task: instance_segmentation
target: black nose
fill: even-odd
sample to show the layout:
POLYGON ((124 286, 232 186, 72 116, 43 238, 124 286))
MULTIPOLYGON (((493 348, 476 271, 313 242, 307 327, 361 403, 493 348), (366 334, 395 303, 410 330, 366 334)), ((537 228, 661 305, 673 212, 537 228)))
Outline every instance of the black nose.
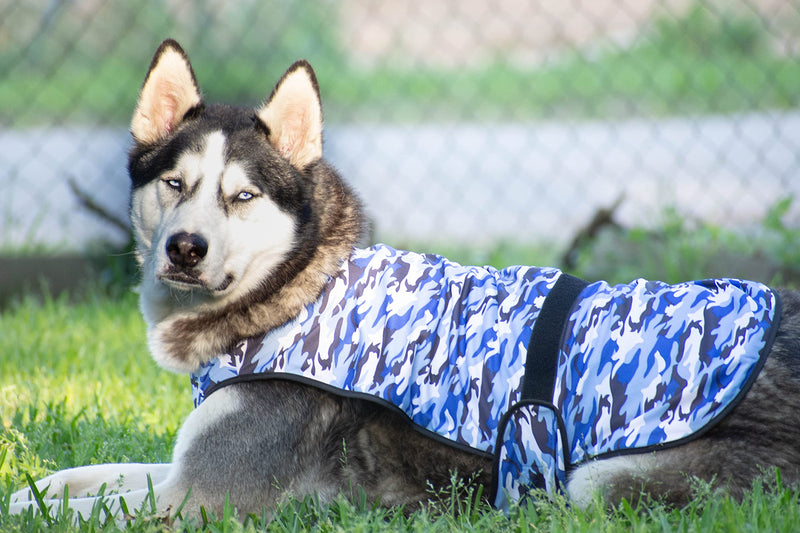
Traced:
POLYGON ((179 267, 194 267, 204 258, 208 250, 208 245, 205 239, 201 235, 181 232, 171 235, 166 243, 166 252, 172 264, 179 267))

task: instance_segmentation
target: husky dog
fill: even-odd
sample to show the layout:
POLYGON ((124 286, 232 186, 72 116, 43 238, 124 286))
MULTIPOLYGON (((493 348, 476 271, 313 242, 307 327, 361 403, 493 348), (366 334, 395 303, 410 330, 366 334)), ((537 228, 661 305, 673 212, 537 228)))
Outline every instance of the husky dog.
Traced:
MULTIPOLYGON (((322 117, 317 79, 309 63, 298 61, 283 75, 265 104, 255 110, 205 104, 188 58, 177 42, 166 40, 155 52, 130 125, 134 141, 128 164, 132 181, 131 215, 142 272, 141 302, 151 354, 165 369, 192 374, 196 407, 179 431, 171 464, 114 464, 62 470, 36 483, 55 499, 69 486, 70 506, 87 514, 103 484, 117 492, 106 497, 111 512, 119 512, 122 497, 130 510, 145 502, 151 478, 159 512, 197 515, 202 507, 219 512, 228 498, 242 513, 266 510, 287 496, 315 495, 324 502, 358 485, 372 501, 412 509, 429 498, 431 488, 450 485, 454 474, 484 487, 494 505, 523 496, 530 487, 563 492, 578 505, 588 505, 597 490, 611 503, 647 494, 679 505, 691 497, 692 478, 704 479, 739 497, 765 469, 779 468, 788 483, 800 480, 800 295, 789 291, 774 292, 758 284, 729 279, 670 287, 641 280, 618 290, 602 283, 588 284, 553 269, 518 267, 502 271, 464 267, 434 256, 407 253, 380 246, 367 250, 356 249, 365 227, 358 198, 322 156, 322 117), (684 325, 670 338, 664 325, 647 352, 639 324, 659 324, 676 315, 684 325), (615 367, 613 378, 586 381, 592 367, 615 367), (604 312, 609 318, 607 332, 588 332, 604 312), (691 383, 689 374, 705 376, 688 394, 674 385, 691 383), (631 434, 632 428, 649 424, 655 415, 655 425, 642 437, 631 434), (658 397, 664 401, 657 415, 642 414, 658 397), (525 367, 548 368, 542 381, 525 367), (552 344, 553 360, 537 351, 552 344), (589 345, 588 337, 603 339, 598 350, 589 345), (637 340, 617 335, 631 328, 637 340), (722 360, 733 360, 733 367, 715 367, 722 360)), ((12 495, 12 510, 18 512, 34 504, 27 489, 12 495)))

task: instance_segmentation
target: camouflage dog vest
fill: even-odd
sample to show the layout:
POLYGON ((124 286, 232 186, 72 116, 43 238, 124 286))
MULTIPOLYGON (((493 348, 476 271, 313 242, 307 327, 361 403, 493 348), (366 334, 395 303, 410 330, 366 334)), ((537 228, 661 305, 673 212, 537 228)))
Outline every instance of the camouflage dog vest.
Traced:
POLYGON ((703 433, 728 412, 750 387, 770 350, 781 312, 777 294, 762 284, 728 278, 670 285, 643 280, 613 287, 604 282, 587 283, 552 268, 522 267, 464 267, 438 256, 401 252, 380 244, 367 250, 355 249, 336 277, 330 279, 320 297, 290 322, 267 333, 241 341, 233 350, 210 361, 191 376, 195 406, 220 387, 248 379, 291 379, 339 394, 375 401, 406 415, 418 430, 447 444, 494 459, 493 503, 501 509, 536 488, 552 493, 563 489, 567 470, 589 459, 646 451, 682 443, 703 433))

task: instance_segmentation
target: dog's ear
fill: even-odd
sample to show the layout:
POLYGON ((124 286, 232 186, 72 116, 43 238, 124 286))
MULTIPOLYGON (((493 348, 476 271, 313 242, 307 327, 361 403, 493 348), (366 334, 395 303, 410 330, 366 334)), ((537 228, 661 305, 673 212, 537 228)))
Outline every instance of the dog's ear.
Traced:
POLYGON ((322 115, 318 84, 313 70, 310 64, 303 59, 294 63, 280 79, 268 100, 257 112, 258 117, 268 129, 268 138, 273 147, 289 160, 292 165, 301 170, 314 161, 322 157, 322 115))
POLYGON ((149 144, 157 141, 171 132, 183 120, 187 113, 201 105, 202 100, 196 79, 187 55, 177 42, 167 38, 159 47, 155 53, 143 85, 139 94, 139 99, 131 123, 131 132, 138 143, 149 144))

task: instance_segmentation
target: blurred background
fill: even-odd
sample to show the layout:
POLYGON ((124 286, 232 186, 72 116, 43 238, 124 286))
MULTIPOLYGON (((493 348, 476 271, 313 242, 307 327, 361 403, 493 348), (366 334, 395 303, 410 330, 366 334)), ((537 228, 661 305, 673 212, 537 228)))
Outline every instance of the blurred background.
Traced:
POLYGON ((176 38, 188 53, 206 98, 253 106, 263 102, 284 70, 297 58, 307 58, 318 73, 326 119, 324 154, 362 195, 373 223, 372 239, 393 245, 442 252, 473 262, 556 264, 587 276, 604 275, 603 262, 625 260, 632 270, 675 264, 661 277, 695 275, 681 270, 686 246, 704 274, 721 265, 765 281, 795 279, 800 259, 800 77, 800 0, 517 0, 341 1, 225 0, 126 2, 119 0, 0 0, 0 283, 8 291, 34 276, 44 275, 55 285, 75 279, 89 258, 101 258, 100 275, 118 277, 129 271, 127 124, 155 47, 166 37, 176 38))

